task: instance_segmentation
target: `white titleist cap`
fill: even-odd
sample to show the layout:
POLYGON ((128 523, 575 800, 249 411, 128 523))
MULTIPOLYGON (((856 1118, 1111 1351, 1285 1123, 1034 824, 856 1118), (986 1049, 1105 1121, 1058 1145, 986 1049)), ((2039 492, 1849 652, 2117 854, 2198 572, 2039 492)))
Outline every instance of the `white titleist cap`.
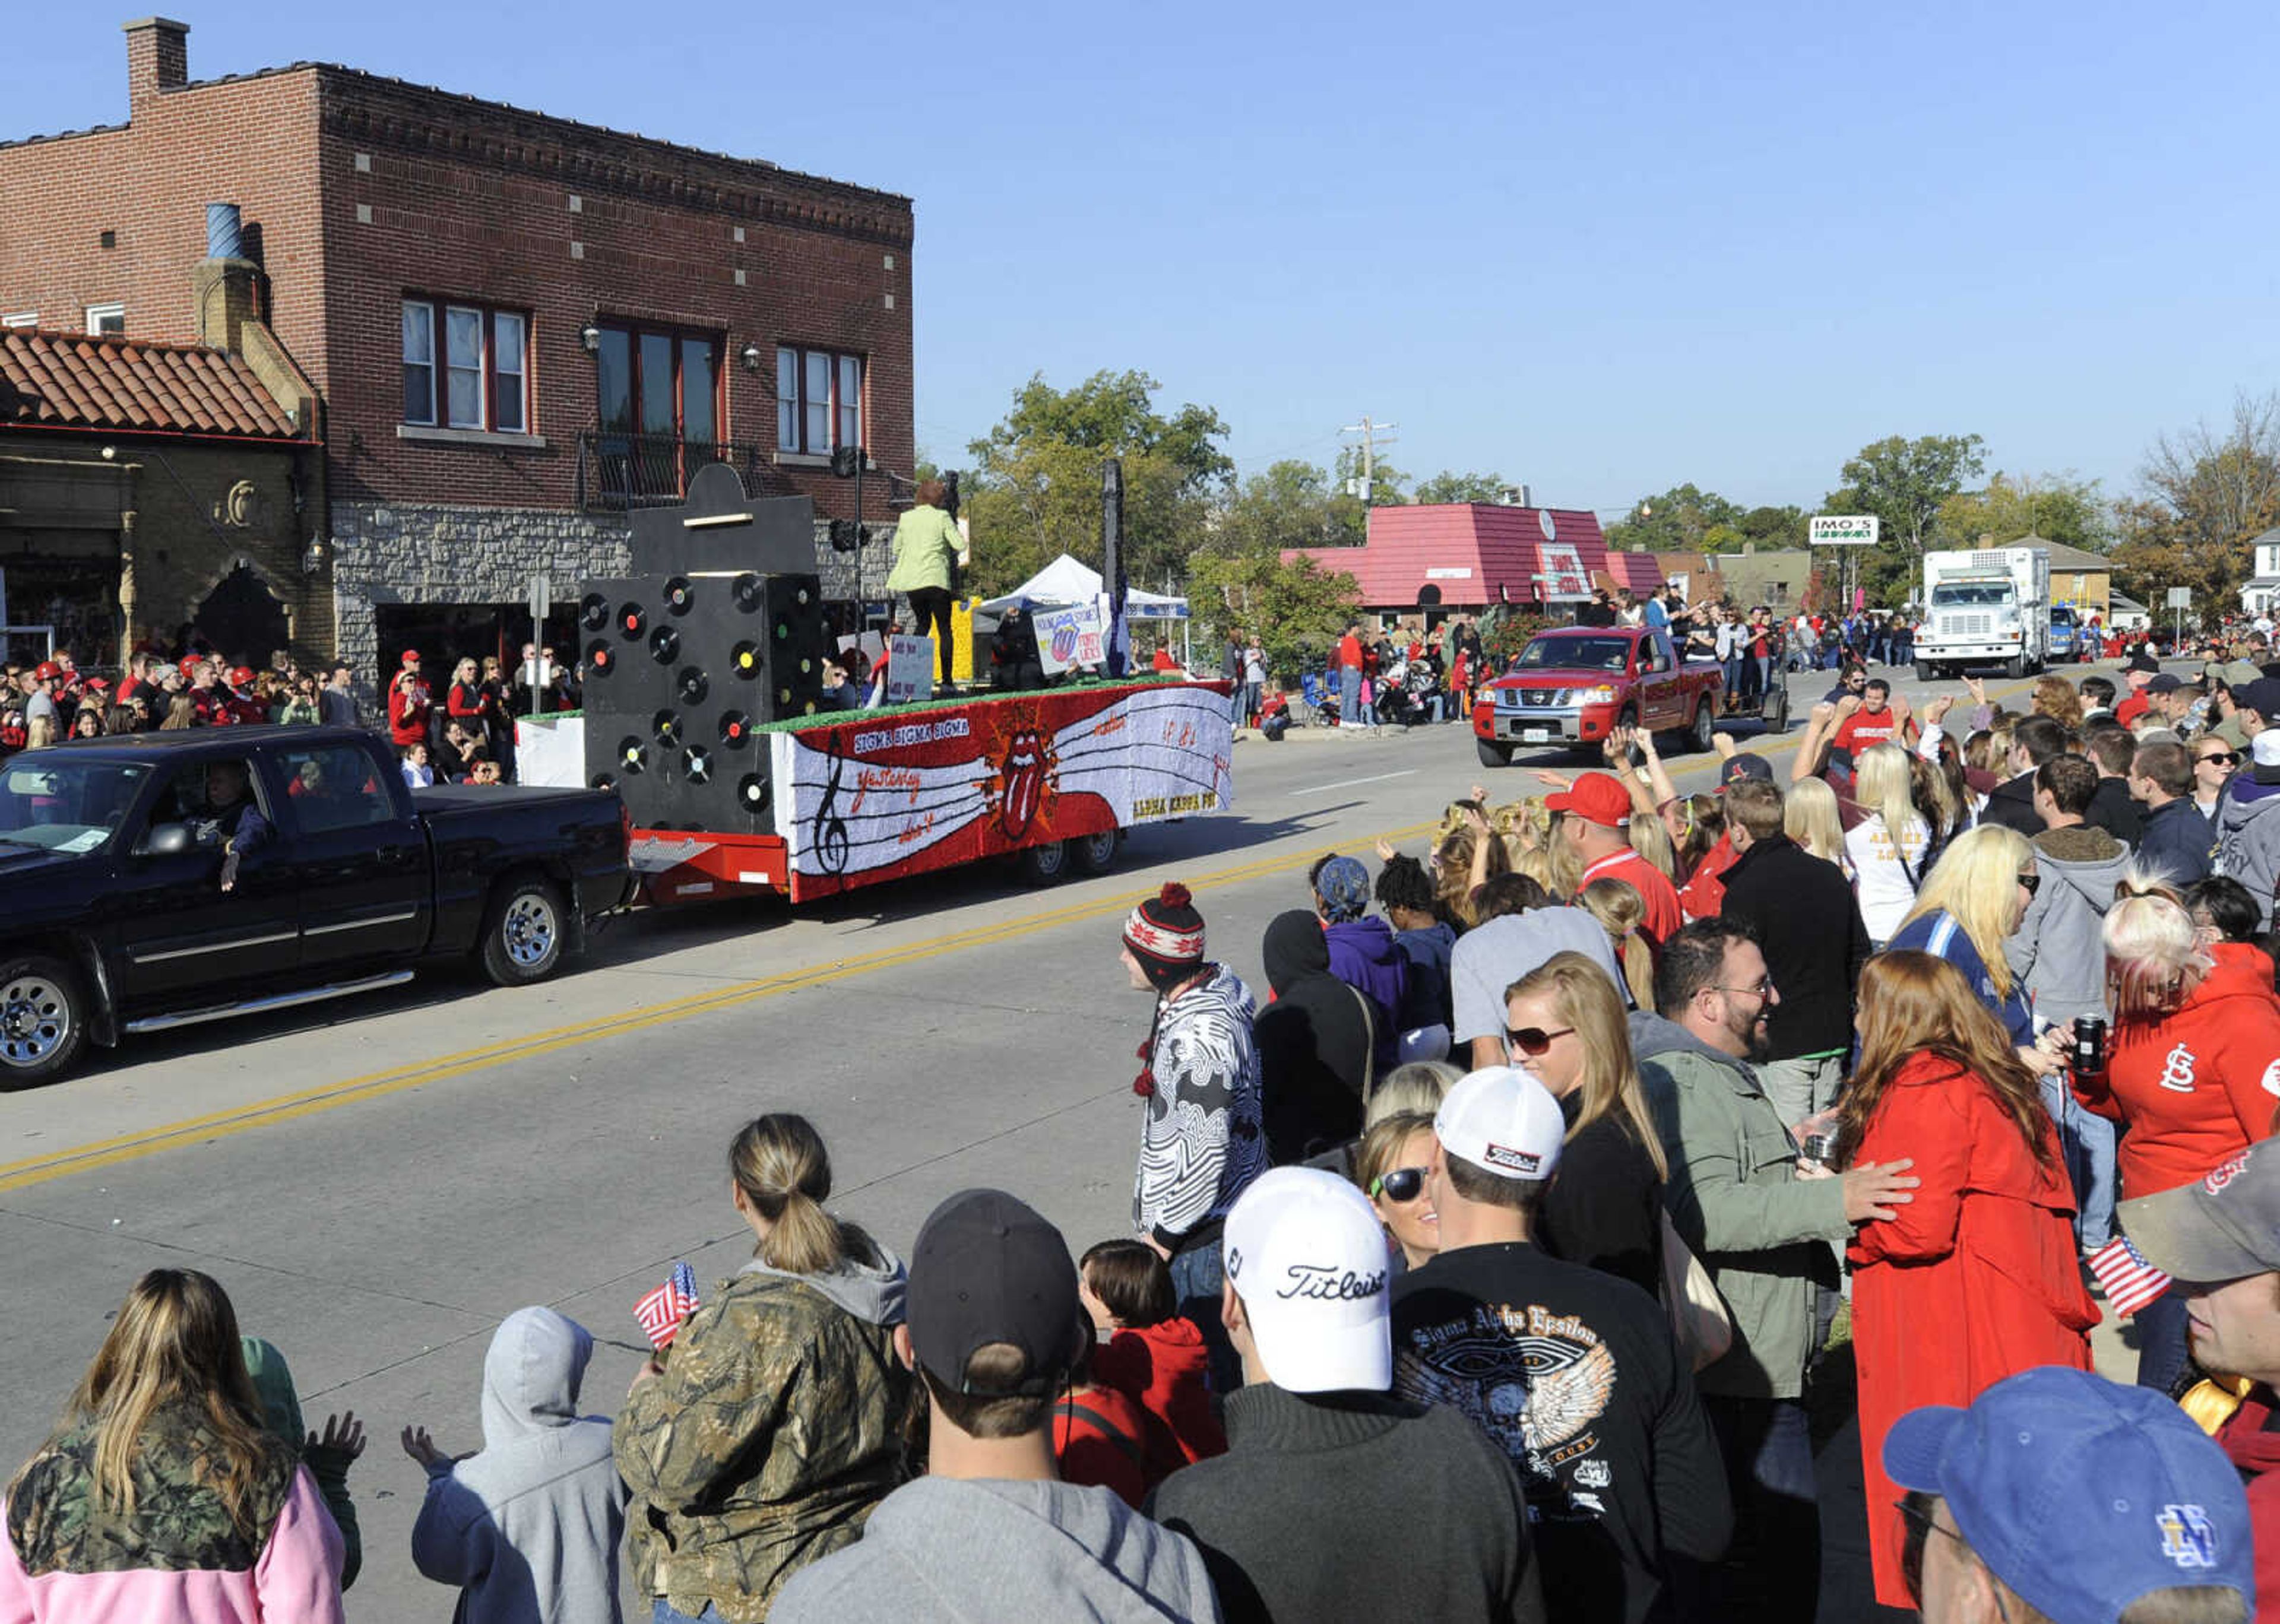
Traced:
POLYGON ((1273 1384, 1289 1391, 1387 1390, 1391 1380, 1388 1246, 1375 1212, 1358 1188, 1328 1172, 1295 1166, 1268 1170, 1245 1189, 1227 1218, 1224 1232, 1225 1266, 1273 1384))
POLYGON ((1548 1181, 1558 1164, 1567 1129, 1557 1101, 1540 1081, 1521 1067, 1493 1066, 1473 1072, 1453 1086, 1438 1108, 1433 1127, 1444 1151, 1488 1172, 1517 1180, 1548 1181))

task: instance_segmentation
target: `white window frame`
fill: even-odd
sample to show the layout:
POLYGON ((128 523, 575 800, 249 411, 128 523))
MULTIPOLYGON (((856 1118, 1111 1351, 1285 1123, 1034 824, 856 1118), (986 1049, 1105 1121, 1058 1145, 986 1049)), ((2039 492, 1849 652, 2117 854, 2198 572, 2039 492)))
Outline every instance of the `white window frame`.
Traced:
POLYGON ((415 311, 420 312, 421 324, 428 335, 428 354, 424 361, 413 359, 408 353, 408 345, 401 358, 402 366, 423 366, 428 373, 427 400, 428 409, 425 418, 412 418, 407 412, 403 419, 405 423, 421 427, 437 427, 437 362, 434 352, 435 327, 434 304, 430 301, 407 298, 401 301, 400 335, 404 319, 415 311))
POLYGON ((489 427, 489 365, 492 344, 489 312, 481 306, 447 304, 443 310, 443 337, 444 352, 439 363, 442 371, 440 404, 446 417, 446 427, 482 432, 489 427), (453 359, 450 350, 453 317, 467 316, 474 319, 477 346, 472 369, 477 389, 474 417, 465 420, 453 413, 450 374, 471 370, 453 359))
POLYGON ((864 443, 864 381, 867 373, 867 356, 859 352, 778 344, 778 450, 780 454, 827 456, 841 446, 864 443), (823 370, 826 397, 821 403, 812 398, 809 376, 820 362, 823 370), (852 403, 843 400, 843 375, 849 362, 855 367, 856 390, 852 403), (851 442, 843 433, 843 419, 851 409, 855 435, 851 442), (783 382, 789 372, 797 393, 787 396, 783 382), (811 430, 820 424, 824 443, 819 444, 811 430))
POLYGON ((38 326, 38 313, 35 311, 0 315, 0 327, 15 328, 33 328, 38 326))
POLYGON ((119 325, 117 330, 121 335, 125 334, 126 309, 123 302, 107 302, 85 306, 85 331, 91 335, 99 335, 105 331, 103 323, 115 319, 119 325))

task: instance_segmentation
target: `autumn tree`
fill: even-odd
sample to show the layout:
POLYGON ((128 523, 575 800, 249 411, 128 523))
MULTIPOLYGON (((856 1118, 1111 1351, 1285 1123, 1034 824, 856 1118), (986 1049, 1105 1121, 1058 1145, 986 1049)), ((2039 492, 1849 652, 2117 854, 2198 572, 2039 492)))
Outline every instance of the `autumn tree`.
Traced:
POLYGON ((1280 681, 1296 681, 1297 673, 1319 661, 1363 606, 1359 581, 1349 573, 1325 568, 1306 555, 1285 561, 1279 548, 1256 544, 1236 552, 1205 552, 1192 558, 1188 589, 1192 612, 1226 633, 1256 634, 1267 657, 1270 670, 1280 681))
POLYGON ((1897 604, 1913 594, 1919 577, 1922 555, 1932 541, 1942 505, 1979 478, 1984 470, 1984 441, 1978 434, 1929 435, 1912 440, 1895 435, 1866 446, 1841 466, 1841 485, 1825 496, 1822 512, 1831 514, 1874 514, 1880 521, 1880 544, 1861 553, 1859 579, 1873 604, 1897 604))
POLYGON ((2129 595, 2158 610, 2169 587, 2189 587, 2198 607, 2220 607, 2234 601, 2253 569, 2253 539, 2280 520, 2280 395, 2243 396, 2236 398, 2230 423, 2219 430, 2206 424, 2156 439, 2139 473, 2140 491, 2119 506, 2121 541, 2114 552, 2115 585, 2129 595))
POLYGON ((2113 511, 2098 481, 2070 475, 2008 474, 1998 472, 1983 489, 1960 493, 1941 504, 1936 527, 1939 543, 1951 548, 1968 548, 1986 535, 1997 545, 2007 545, 2030 533, 2048 541, 2100 553, 2107 551, 2116 540, 2113 511))

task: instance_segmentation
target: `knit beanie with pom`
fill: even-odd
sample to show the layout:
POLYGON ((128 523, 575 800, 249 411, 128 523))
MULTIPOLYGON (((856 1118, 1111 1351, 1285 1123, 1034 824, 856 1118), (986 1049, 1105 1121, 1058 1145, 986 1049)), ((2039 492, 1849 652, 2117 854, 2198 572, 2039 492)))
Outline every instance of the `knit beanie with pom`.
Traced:
POLYGON ((1204 962, 1205 925, 1185 885, 1174 881, 1166 883, 1157 897, 1142 902, 1128 918, 1121 935, 1151 983, 1160 992, 1193 975, 1204 962))

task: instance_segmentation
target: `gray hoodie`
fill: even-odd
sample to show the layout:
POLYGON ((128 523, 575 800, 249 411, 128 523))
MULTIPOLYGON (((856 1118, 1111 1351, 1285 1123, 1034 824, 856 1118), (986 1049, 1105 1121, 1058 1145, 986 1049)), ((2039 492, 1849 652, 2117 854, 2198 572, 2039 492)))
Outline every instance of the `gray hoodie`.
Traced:
POLYGON ((1166 1620, 1218 1621, 1222 1616, 1200 1552, 1192 1543, 1140 1515, 1110 1490, 1058 1482, 926 1477, 898 1489, 875 1508, 859 1543, 803 1570, 786 1584, 770 1614, 770 1624, 872 1624, 883 1619, 903 1624, 1001 1624, 1006 1620, 1100 1621, 1104 1624, 1162 1624, 1166 1620))
POLYGON ((2257 783, 2251 770, 2245 767, 2228 781, 2217 804, 2214 822, 2217 837, 2215 872, 2242 882, 2256 899, 2260 911, 2260 933, 2272 927, 2275 885, 2280 882, 2280 785, 2257 783))
POLYGON ((2106 959, 2101 928, 2132 858, 2131 848, 2106 831, 2084 826, 2049 829, 2032 839, 2041 883, 2016 929, 2005 942, 2005 953, 2018 982, 2026 989, 2037 1020, 2069 1027, 2077 1015, 2105 1015, 2106 959))
POLYGON ((593 1343, 586 1329, 551 1309, 529 1306, 505 1320, 487 1352, 481 1406, 485 1448, 446 1468, 431 1468, 428 1490, 412 1533, 413 1562, 427 1578, 463 1588, 454 1624, 619 1624, 618 1559, 627 1497, 612 1460, 610 1420, 577 1416, 575 1405, 593 1343))

